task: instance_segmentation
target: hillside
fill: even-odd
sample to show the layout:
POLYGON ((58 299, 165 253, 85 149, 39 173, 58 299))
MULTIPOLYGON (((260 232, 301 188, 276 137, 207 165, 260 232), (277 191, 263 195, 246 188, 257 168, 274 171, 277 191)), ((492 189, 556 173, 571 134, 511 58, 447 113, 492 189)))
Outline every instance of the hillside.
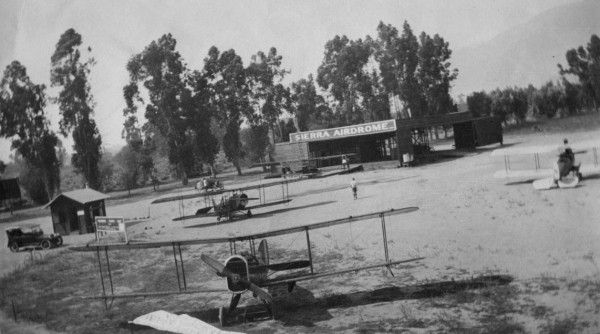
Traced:
POLYGON ((587 44, 592 34, 600 34, 600 1, 592 0, 586 0, 576 3, 557 7, 542 13, 522 25, 511 28, 487 42, 472 47, 456 50, 453 54, 452 59, 453 67, 459 68, 459 76, 455 83, 453 90, 453 95, 466 94, 481 90, 490 90, 498 87, 515 86, 525 86, 531 84, 538 86, 549 80, 559 78, 557 63, 565 64, 565 54, 568 49, 587 44))

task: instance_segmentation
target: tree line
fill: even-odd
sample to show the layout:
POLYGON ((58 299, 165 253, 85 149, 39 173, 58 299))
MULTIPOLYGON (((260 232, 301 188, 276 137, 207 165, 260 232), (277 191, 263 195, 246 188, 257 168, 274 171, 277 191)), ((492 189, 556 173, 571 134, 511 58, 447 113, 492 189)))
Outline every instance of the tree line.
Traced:
MULTIPOLYGON (((11 139, 16 161, 21 168, 22 184, 36 201, 45 202, 61 191, 61 171, 66 155, 59 136, 72 136, 74 144, 71 163, 75 171, 90 188, 103 190, 129 189, 173 175, 186 184, 189 177, 205 171, 215 172, 216 166, 226 161, 234 165, 239 175, 245 162, 268 159, 273 150, 272 143, 286 141, 291 132, 348 125, 391 118, 390 97, 399 100, 403 117, 418 117, 456 112, 457 106, 449 94, 452 81, 457 78, 458 70, 452 68, 450 61, 452 51, 443 37, 422 32, 417 36, 406 21, 400 31, 392 25, 379 22, 376 37, 367 36, 353 40, 343 35, 334 37, 325 43, 323 59, 315 74, 286 85, 283 80, 291 71, 282 67, 282 57, 275 47, 255 53, 246 65, 234 49, 220 50, 215 46, 209 48, 200 69, 191 68, 177 49, 177 40, 170 34, 165 34, 132 56, 125 65, 130 81, 123 87, 124 111, 123 137, 127 144, 114 156, 102 150, 102 140, 93 117, 95 105, 88 78, 95 63, 90 46, 84 46, 82 36, 71 28, 61 35, 51 56, 50 84, 59 90, 58 96, 47 97, 45 85, 32 82, 24 66, 16 60, 6 67, 0 86, 0 136, 11 139), (60 110, 59 133, 51 131, 45 111, 48 102, 55 103, 60 110)), ((547 116, 576 113, 591 106, 596 110, 599 98, 599 38, 594 35, 587 47, 567 51, 567 68, 559 67, 563 80, 538 88, 510 88, 489 92, 476 92, 467 97, 466 103, 474 115, 493 115, 505 121, 523 121, 529 109, 547 116)))
POLYGON ((580 46, 575 49, 571 49, 566 52, 566 59, 567 65, 558 64, 558 72, 562 78, 556 81, 549 81, 537 88, 530 84, 527 88, 518 87, 498 88, 489 92, 482 91, 474 92, 467 97, 466 101, 469 111, 475 116, 493 116, 499 118, 504 124, 513 123, 517 124, 525 122, 528 116, 563 117, 577 114, 589 110, 597 111, 600 104, 600 38, 596 35, 592 35, 586 46, 580 46))

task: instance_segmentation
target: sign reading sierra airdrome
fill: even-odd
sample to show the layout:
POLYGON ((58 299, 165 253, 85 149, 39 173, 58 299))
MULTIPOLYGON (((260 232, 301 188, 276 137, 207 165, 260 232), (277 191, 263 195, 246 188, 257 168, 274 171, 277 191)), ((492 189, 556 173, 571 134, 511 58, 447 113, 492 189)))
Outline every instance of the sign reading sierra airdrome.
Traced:
POLYGON ((396 131, 396 121, 392 119, 390 120, 380 121, 335 128, 316 130, 293 133, 290 134, 290 142, 304 142, 325 140, 332 139, 338 139, 346 137, 388 132, 396 131))

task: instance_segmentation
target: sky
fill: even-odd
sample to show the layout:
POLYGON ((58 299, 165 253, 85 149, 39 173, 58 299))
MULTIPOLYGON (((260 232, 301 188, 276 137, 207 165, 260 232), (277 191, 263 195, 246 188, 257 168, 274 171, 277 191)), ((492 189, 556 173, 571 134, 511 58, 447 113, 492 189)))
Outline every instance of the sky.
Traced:
MULTIPOLYGON (((170 32, 178 42, 177 48, 191 69, 201 69, 208 50, 213 44, 221 50, 233 48, 248 63, 252 54, 274 46, 283 57, 282 66, 291 71, 285 82, 291 82, 315 73, 322 60, 325 43, 336 35, 346 35, 350 38, 363 38, 367 35, 375 36, 379 20, 400 28, 406 19, 416 34, 424 31, 431 35, 438 33, 448 41, 452 50, 473 46, 491 39, 505 30, 523 23, 546 10, 578 0, 508 0, 498 1, 476 0, 459 0, 331 1, 240 1, 221 0, 217 1, 164 1, 151 0, 55 1, 0 0, 0 66, 3 70, 12 60, 19 60, 28 70, 28 74, 34 82, 49 85, 50 59, 60 34, 72 27, 83 36, 83 45, 92 47, 91 55, 98 62, 92 70, 90 81, 95 102, 95 117, 106 149, 113 152, 125 143, 121 137, 124 102, 121 88, 129 81, 125 65, 131 56, 142 51, 147 44, 170 32)), ((59 114, 57 107, 49 103, 47 113, 55 130, 58 126, 59 114)), ((6 140, 0 140, 0 160, 9 161, 10 145, 6 140)), ((72 142, 70 138, 62 138, 64 145, 71 152, 72 142)), ((48 96, 57 96, 57 90, 48 87, 48 96)))

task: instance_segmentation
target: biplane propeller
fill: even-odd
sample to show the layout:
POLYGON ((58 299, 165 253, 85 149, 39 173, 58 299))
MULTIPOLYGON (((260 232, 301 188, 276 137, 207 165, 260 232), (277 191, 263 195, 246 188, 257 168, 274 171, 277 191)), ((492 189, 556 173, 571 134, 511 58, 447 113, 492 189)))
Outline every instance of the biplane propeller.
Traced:
POLYGON ((386 217, 417 211, 417 206, 398 209, 370 213, 338 219, 240 236, 208 239, 175 240, 169 241, 116 243, 107 244, 91 243, 85 246, 71 247, 72 251, 96 252, 102 285, 102 295, 90 297, 103 299, 108 309, 108 302, 116 298, 153 297, 161 297, 172 294, 186 294, 223 292, 223 290, 209 289, 190 289, 187 285, 181 246, 223 243, 229 243, 230 255, 223 263, 202 253, 201 260, 219 276, 227 278, 227 288, 233 295, 228 309, 220 308, 220 319, 222 324, 226 323, 227 315, 236 309, 242 294, 249 291, 263 303, 270 317, 274 317, 273 296, 265 289, 291 292, 299 281, 303 281, 383 267, 391 271, 391 266, 399 264, 422 260, 422 257, 393 261, 389 255, 386 217), (379 218, 382 236, 384 261, 377 263, 338 270, 319 272, 314 271, 312 248, 309 231, 374 218, 379 218), (119 294, 115 292, 108 253, 109 250, 126 250, 155 248, 172 247, 178 286, 178 291, 160 291, 119 294), (306 237, 306 259, 296 260, 273 264, 269 263, 269 253, 266 239, 291 233, 304 233, 306 237), (249 251, 238 252, 238 242, 248 242, 249 251), (272 276, 272 272, 286 272, 278 276, 272 276), (257 250, 255 246, 255 240, 261 240, 257 250), (104 252, 105 261, 102 260, 100 252, 104 252))

